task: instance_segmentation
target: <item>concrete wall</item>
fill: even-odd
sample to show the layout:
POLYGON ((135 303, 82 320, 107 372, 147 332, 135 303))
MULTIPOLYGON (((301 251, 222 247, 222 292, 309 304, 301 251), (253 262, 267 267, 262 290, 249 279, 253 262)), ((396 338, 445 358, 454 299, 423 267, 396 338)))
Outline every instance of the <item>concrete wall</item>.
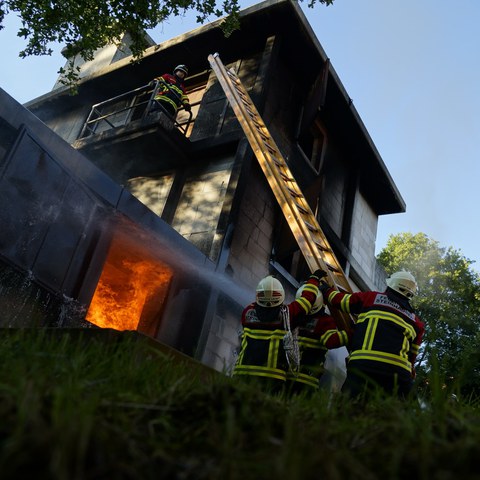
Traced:
MULTIPOLYGON (((230 286, 216 282, 213 275, 214 265, 210 260, 122 187, 118 185, 4 92, 0 90, 0 121, 5 127, 0 135, 0 189, 2 234, 0 238, 0 303, 3 307, 1 327, 65 326, 68 321, 75 320, 74 326, 87 325, 84 316, 109 253, 112 237, 128 239, 133 259, 144 251, 172 268, 173 278, 159 323, 158 339, 189 355, 203 355, 198 345, 202 330, 210 328, 210 318, 237 318, 236 296, 230 286), (217 313, 215 307, 218 297, 223 295, 222 313, 217 313)), ((213 195, 219 195, 223 188, 213 189, 213 195)))
POLYGON ((238 351, 240 334, 241 333, 240 322, 241 314, 244 307, 247 303, 233 305, 231 299, 224 296, 220 296, 216 305, 215 313, 210 330, 208 338, 202 358, 202 362, 213 367, 217 370, 230 374, 236 360, 238 351))
MULTIPOLYGON (((229 252, 226 269, 228 277, 233 280, 235 286, 231 285, 230 290, 236 292, 235 297, 238 301, 236 305, 230 304, 230 308, 226 308, 227 298, 220 296, 218 300, 215 313, 206 345, 203 360, 206 364, 214 365, 216 369, 229 372, 234 365, 238 351, 241 326, 240 322, 242 309, 255 299, 255 289, 260 279, 271 273, 279 273, 272 270, 270 262, 272 254, 272 249, 275 224, 279 221, 281 213, 276 201, 260 168, 254 159, 241 200, 236 220, 229 252)), ((293 291, 286 280, 279 276, 286 290, 287 301, 293 300, 293 291)))
POLYGON ((84 105, 69 109, 68 111, 60 112, 50 118, 47 123, 52 130, 70 144, 74 142, 79 136, 86 120, 90 112, 90 107, 89 103, 84 105))
MULTIPOLYGON (((326 223, 335 237, 336 243, 340 243, 348 253, 350 262, 361 268, 360 276, 365 276, 365 282, 372 283, 376 264, 374 255, 377 224, 377 215, 357 188, 353 193, 356 166, 352 162, 348 146, 341 143, 339 134, 328 122, 324 122, 326 139, 324 146, 322 167, 318 175, 301 153, 296 137, 308 96, 312 85, 305 83, 305 78, 297 78, 297 72, 289 68, 289 59, 282 54, 282 39, 276 39, 273 43, 273 58, 272 65, 273 71, 269 71, 264 118, 272 135, 313 208, 318 204, 322 224, 326 223), (351 223, 348 219, 352 215, 351 223)), ((343 136, 348 136, 348 132, 342 132, 343 136)), ((317 114, 322 118, 322 112, 317 114)))
POLYGON ((278 210, 277 203, 259 166, 255 164, 249 176, 249 180, 242 198, 239 215, 236 224, 229 259, 229 266, 236 280, 254 291, 255 287, 260 279, 269 274, 269 265, 272 249, 274 224, 278 210))
MULTIPOLYGON (((206 139, 212 139, 221 135, 231 133, 240 130, 239 124, 214 73, 212 72, 209 77, 205 91, 202 98, 200 106, 190 138, 191 142, 206 139)), ((254 88, 258 73, 259 63, 258 54, 250 57, 240 58, 235 62, 225 65, 227 69, 233 68, 242 80, 242 82, 249 91, 254 88)))
MULTIPOLYGON (((98 70, 107 66, 115 62, 131 55, 130 44, 131 46, 131 36, 127 33, 119 40, 118 45, 112 44, 101 48, 96 51, 92 60, 85 61, 79 54, 73 59, 74 69, 79 68, 79 78, 84 78, 94 73, 98 70)), ((52 90, 63 87, 62 79, 65 78, 60 74, 52 90)), ((151 46, 155 44, 154 40, 149 35, 145 34, 146 42, 151 46)), ((68 68, 68 60, 64 68, 68 68)))
POLYGON ((376 264, 375 257, 375 241, 378 221, 378 217, 367 202, 362 194, 358 191, 355 203, 353 216, 352 229, 352 241, 351 250, 354 258, 371 281, 374 281, 376 264))

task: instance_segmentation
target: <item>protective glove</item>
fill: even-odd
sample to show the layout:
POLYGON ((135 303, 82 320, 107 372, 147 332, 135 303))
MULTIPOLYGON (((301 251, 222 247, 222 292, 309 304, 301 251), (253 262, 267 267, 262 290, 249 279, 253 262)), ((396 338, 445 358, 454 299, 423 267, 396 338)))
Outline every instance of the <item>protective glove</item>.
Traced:
POLYGON ((187 112, 190 112, 191 110, 191 106, 190 104, 186 104, 185 103, 184 108, 187 112))
POLYGON ((320 281, 323 278, 327 276, 327 272, 321 269, 317 269, 317 270, 313 272, 310 276, 310 278, 314 278, 320 281))
POLYGON ((326 282, 325 281, 321 281, 318 288, 319 288, 319 290, 325 298, 326 292, 331 288, 329 284, 326 282))

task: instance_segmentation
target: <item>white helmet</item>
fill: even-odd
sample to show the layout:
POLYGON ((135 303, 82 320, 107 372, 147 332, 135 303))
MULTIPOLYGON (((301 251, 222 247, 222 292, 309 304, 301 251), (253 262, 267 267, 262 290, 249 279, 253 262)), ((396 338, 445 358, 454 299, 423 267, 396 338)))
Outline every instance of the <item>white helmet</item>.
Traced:
MULTIPOLYGON (((313 314, 317 313, 324 305, 323 295, 320 292, 317 296, 315 301, 309 313, 310 315, 313 314)), ((302 284, 304 285, 300 286, 296 293, 295 299, 296 297, 296 299, 300 298, 306 286, 306 284, 302 284)))
POLYGON ((399 271, 392 274, 386 281, 387 286, 401 294, 409 299, 413 298, 416 294, 418 289, 416 281, 414 277, 410 272, 404 271, 399 271))
POLYGON ((275 307, 280 305, 284 302, 285 296, 284 289, 280 281, 272 276, 267 276, 260 281, 257 286, 256 291, 256 303, 261 306, 266 307, 275 307))

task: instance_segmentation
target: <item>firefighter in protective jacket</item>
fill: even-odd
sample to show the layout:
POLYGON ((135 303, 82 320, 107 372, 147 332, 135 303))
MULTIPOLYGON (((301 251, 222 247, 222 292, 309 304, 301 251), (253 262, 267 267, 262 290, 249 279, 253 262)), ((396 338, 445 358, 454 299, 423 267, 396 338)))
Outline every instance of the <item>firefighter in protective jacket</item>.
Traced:
POLYGON ((178 65, 174 70, 172 75, 166 73, 154 79, 151 84, 159 83, 153 100, 165 109, 174 119, 179 108, 182 107, 187 111, 191 110, 188 97, 186 94, 184 82, 186 77, 188 76, 188 69, 186 65, 178 65))
POLYGON ((410 272, 400 271, 391 275, 386 281, 387 287, 384 292, 371 291, 348 294, 339 292, 324 282, 320 287, 327 305, 357 315, 350 345, 350 353, 347 366, 347 377, 341 390, 354 398, 379 388, 385 392, 404 398, 410 393, 415 375, 414 365, 424 333, 424 325, 415 313, 409 301, 417 292, 417 282, 410 272))
POLYGON ((281 389, 285 386, 288 370, 298 370, 299 360, 298 343, 293 332, 298 325, 305 322, 305 314, 309 313, 319 293, 318 286, 321 278, 318 274, 324 275, 323 271, 316 271, 308 278, 301 296, 288 304, 284 304, 285 294, 283 287, 280 281, 272 276, 267 276, 259 282, 256 291, 256 301, 245 308, 242 313, 242 331, 240 351, 236 364, 233 371, 233 375, 256 380, 276 390, 281 389))
MULTIPOLYGON (((306 324, 298 328, 298 340, 301 358, 299 372, 287 372, 287 379, 290 384, 289 390, 293 393, 303 391, 314 391, 318 389, 320 380, 324 372, 324 364, 326 356, 328 350, 347 346, 349 342, 349 336, 347 332, 343 330, 338 330, 335 320, 327 311, 323 300, 323 296, 320 294, 315 301, 310 312, 305 318, 306 324)), ((304 283, 297 291, 296 298, 301 297, 306 286, 304 283)))

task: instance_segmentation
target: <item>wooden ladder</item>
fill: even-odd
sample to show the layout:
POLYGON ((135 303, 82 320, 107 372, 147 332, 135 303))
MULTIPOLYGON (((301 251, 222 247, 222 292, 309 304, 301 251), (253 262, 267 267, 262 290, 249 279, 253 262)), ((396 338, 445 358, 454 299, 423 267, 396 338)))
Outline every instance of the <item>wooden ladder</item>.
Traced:
MULTIPOLYGON (((226 95, 277 200, 288 224, 311 271, 321 269, 327 272, 327 280, 329 284, 341 291, 351 293, 352 289, 346 276, 296 181, 283 157, 241 81, 232 69, 227 70, 220 59, 219 53, 208 55, 208 60, 216 76, 226 95)), ((352 317, 332 308, 332 314, 340 328, 350 331, 352 324, 352 317)))

